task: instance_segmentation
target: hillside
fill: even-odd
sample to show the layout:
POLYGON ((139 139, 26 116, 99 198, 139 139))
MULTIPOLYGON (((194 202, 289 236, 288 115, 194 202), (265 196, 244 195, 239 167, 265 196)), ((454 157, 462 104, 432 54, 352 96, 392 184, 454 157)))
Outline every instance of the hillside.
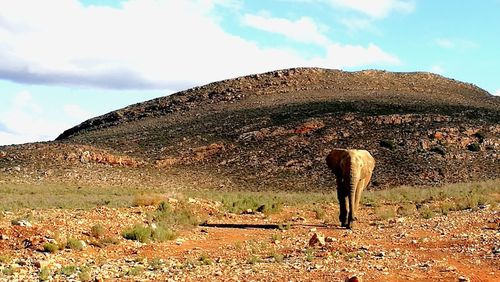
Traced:
POLYGON ((500 100, 476 86, 428 73, 394 73, 382 71, 347 72, 313 68, 299 68, 271 72, 221 81, 127 107, 89 120, 64 132, 53 143, 0 147, 0 172, 8 174, 32 173, 28 178, 45 177, 49 169, 51 175, 72 179, 67 172, 72 169, 79 178, 89 182, 125 178, 134 183, 157 183, 162 185, 170 181, 167 176, 189 177, 192 187, 207 185, 222 189, 318 191, 332 186, 333 178, 326 168, 324 158, 330 149, 337 147, 362 148, 369 150, 378 161, 371 189, 399 185, 428 185, 495 178, 500 174, 499 158, 500 140, 500 100))

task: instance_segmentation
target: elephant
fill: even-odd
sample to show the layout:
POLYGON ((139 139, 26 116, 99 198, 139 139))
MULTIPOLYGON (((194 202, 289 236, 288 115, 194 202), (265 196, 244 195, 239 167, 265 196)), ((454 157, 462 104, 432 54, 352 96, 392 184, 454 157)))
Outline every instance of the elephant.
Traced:
POLYGON ((337 183, 337 192, 340 209, 339 219, 342 227, 346 227, 352 230, 356 216, 362 192, 368 185, 371 179, 372 174, 375 167, 375 160, 369 152, 365 150, 345 149, 333 149, 326 158, 326 162, 328 166, 335 175, 337 183))

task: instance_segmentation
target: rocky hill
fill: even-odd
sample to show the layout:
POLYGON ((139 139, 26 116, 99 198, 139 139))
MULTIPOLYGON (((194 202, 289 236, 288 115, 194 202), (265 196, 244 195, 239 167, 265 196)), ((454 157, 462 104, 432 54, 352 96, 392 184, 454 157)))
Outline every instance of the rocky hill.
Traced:
POLYGON ((311 68, 298 68, 247 76, 213 83, 124 108, 89 120, 64 132, 53 143, 0 147, 0 172, 8 174, 31 174, 30 178, 45 177, 46 172, 69 179, 67 169, 72 168, 78 176, 99 181, 129 177, 141 184, 145 177, 160 185, 169 180, 161 177, 172 174, 185 176, 197 175, 191 186, 208 186, 225 189, 272 190, 314 190, 329 189, 333 184, 333 178, 324 164, 324 158, 331 148, 365 148, 378 160, 371 189, 397 185, 428 185, 494 178, 500 176, 500 100, 476 86, 429 73, 396 73, 381 71, 346 72, 335 70, 311 68))

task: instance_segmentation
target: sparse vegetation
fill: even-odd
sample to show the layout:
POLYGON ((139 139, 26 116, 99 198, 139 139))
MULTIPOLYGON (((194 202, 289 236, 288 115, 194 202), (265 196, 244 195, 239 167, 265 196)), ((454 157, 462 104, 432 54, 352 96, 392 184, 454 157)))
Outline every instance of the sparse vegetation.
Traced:
POLYGON ((66 248, 67 248, 75 250, 82 250, 84 247, 84 242, 81 240, 80 240, 73 238, 69 238, 67 239, 66 248))
POLYGON ((153 231, 152 231, 151 227, 142 225, 141 224, 137 224, 132 227, 127 229, 122 232, 122 236, 126 239, 131 240, 135 240, 140 242, 143 243, 149 242, 151 240, 153 231))
POLYGON ((133 206, 152 206, 160 204, 163 201, 165 201, 165 195, 156 193, 148 194, 149 193, 145 193, 143 194, 139 194, 135 195, 133 202, 133 206))
POLYGON ((477 152, 481 150, 481 147, 479 143, 478 142, 475 142, 468 144, 467 148, 468 150, 473 152, 477 152))
POLYGON ((379 142, 380 146, 386 148, 390 150, 394 150, 396 147, 396 145, 394 141, 392 140, 386 139, 384 139, 379 142))
POLYGON ((46 252, 55 253, 59 250, 59 246, 57 244, 53 243, 45 243, 43 246, 44 251, 46 252))
POLYGON ((393 206, 378 206, 380 207, 376 207, 374 212, 377 219, 381 220, 385 220, 396 217, 396 213, 393 206))
POLYGON ((321 220, 325 219, 325 215, 326 213, 323 207, 317 206, 318 205, 314 206, 313 211, 315 215, 315 218, 321 220))
POLYGON ((105 227, 101 224, 96 224, 91 227, 91 236, 98 239, 102 237, 105 233, 105 227))
POLYGON ((158 223, 158 225, 168 229, 181 227, 182 228, 197 226, 200 221, 198 217, 194 212, 194 208, 186 203, 179 203, 174 210, 169 203, 165 202, 161 202, 158 206, 152 217, 154 222, 158 223))
POLYGON ((213 263, 213 262, 208 255, 204 254, 203 254, 199 257, 198 261, 199 261, 201 265, 212 265, 213 263))
POLYGON ((149 263, 149 269, 154 270, 158 270, 162 268, 162 266, 166 263, 160 258, 153 258, 149 263))
POLYGON ((16 269, 15 267, 11 266, 7 267, 6 267, 1 270, 1 272, 2 274, 7 276, 11 276, 15 273, 16 269))
POLYGON ((50 279, 51 273, 50 269, 47 267, 45 266, 40 269, 39 276, 40 281, 46 281, 50 279))
POLYGON ((126 276, 137 276, 141 274, 144 270, 145 269, 141 266, 135 266, 130 268, 123 274, 126 276))
POLYGON ((61 274, 65 276, 70 276, 77 272, 78 268, 76 265, 68 265, 70 266, 65 266, 59 271, 60 273, 61 274))
POLYGON ((88 282, 92 280, 91 269, 87 266, 82 266, 80 267, 79 268, 80 272, 79 270, 78 276, 80 280, 80 281, 84 282, 88 282))

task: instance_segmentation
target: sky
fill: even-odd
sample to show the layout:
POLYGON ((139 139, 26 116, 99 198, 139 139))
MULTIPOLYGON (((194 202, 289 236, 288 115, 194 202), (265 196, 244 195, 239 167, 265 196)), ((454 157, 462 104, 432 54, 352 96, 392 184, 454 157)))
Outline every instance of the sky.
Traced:
POLYGON ((65 130, 93 117, 133 104, 211 82, 251 74, 293 67, 319 67, 354 71, 366 69, 379 69, 391 71, 424 71, 475 84, 495 95, 500 95, 500 0, 465 1, 461 0, 181 0, 0 0, 0 145, 52 140, 65 130))

